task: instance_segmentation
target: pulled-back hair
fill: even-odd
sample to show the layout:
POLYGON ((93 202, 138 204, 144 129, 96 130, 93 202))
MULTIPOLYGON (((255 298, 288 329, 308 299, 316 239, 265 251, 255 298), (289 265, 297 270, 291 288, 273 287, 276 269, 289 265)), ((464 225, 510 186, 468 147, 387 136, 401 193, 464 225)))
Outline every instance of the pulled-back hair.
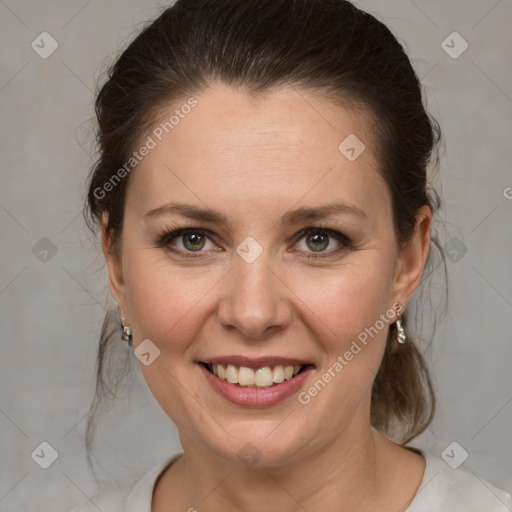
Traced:
MULTIPOLYGON (((415 233, 415 213, 427 204, 435 215, 442 201, 428 180, 427 171, 430 163, 438 171, 441 132, 438 123, 425 109, 419 80, 401 44, 384 23, 345 0, 179 0, 147 25, 110 67, 96 98, 98 157, 91 171, 84 213, 88 226, 95 232, 104 212, 108 212, 107 230, 111 237, 114 254, 119 254, 125 197, 129 174, 106 194, 98 193, 128 160, 134 151, 169 107, 201 93, 213 83, 220 82, 255 97, 262 97, 283 86, 314 91, 345 107, 362 108, 371 115, 371 141, 380 172, 391 193, 394 230, 398 247, 403 247, 415 233)), ((408 309, 401 318, 409 337, 404 345, 396 343, 396 325, 391 324, 383 359, 373 384, 371 406, 371 425, 383 433, 391 435, 392 430, 401 429, 399 441, 405 444, 425 430, 432 420, 435 408, 433 385, 422 351, 411 336, 408 309)), ((92 443, 97 405, 107 395, 106 379, 110 377, 106 356, 120 341, 119 321, 109 312, 103 324, 97 358, 96 390, 87 425, 87 453, 92 443)), ((433 252, 429 251, 421 289, 435 266, 433 252)), ((439 251, 446 275, 446 262, 435 232, 430 241, 439 251)))

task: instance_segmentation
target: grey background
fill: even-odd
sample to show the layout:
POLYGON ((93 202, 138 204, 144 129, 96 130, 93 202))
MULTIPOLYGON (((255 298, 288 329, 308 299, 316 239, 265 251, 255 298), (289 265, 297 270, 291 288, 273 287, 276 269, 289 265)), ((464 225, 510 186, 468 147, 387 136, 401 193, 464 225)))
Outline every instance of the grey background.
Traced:
MULTIPOLYGON (((104 486, 130 479, 181 448, 173 425, 156 403, 138 372, 132 377, 132 394, 124 393, 101 421, 96 452, 97 485, 86 464, 84 442, 85 418, 93 392, 93 376, 98 336, 106 305, 114 304, 108 293, 106 273, 98 245, 85 227, 80 214, 86 174, 91 163, 93 135, 93 91, 102 69, 138 31, 144 21, 158 14, 159 4, 150 0, 70 1, 0 0, 1 67, 0 72, 1 173, 0 200, 0 325, 2 329, 2 355, 0 359, 0 511, 68 511, 104 486), (48 31, 60 46, 48 59, 42 59, 30 46, 42 31, 48 31), (45 440, 58 452, 58 458, 46 471, 36 464, 30 454, 45 440), (58 252, 37 258, 37 244, 43 236, 51 240, 58 252)), ((360 0, 356 4, 386 22, 404 44, 425 87, 427 107, 442 125, 445 147, 438 186, 445 202, 446 229, 438 229, 442 245, 459 238, 459 246, 448 261, 451 296, 446 318, 439 328, 429 355, 440 405, 433 426, 412 444, 439 456, 455 440, 470 454, 461 467, 512 493, 512 385, 511 370, 512 343, 511 198, 512 131, 511 33, 512 7, 511 0, 393 1, 360 0), (440 45, 455 30, 469 43, 469 47, 457 60, 449 56, 440 45)))

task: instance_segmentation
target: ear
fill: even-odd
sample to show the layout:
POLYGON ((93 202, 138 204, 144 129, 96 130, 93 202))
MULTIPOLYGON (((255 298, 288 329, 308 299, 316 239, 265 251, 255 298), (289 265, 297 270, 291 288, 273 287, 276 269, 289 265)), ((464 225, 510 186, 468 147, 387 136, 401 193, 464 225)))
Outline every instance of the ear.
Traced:
POLYGON ((432 212, 428 206, 421 207, 416 215, 416 225, 414 234, 410 241, 401 249, 398 257, 397 268, 394 285, 394 294, 395 300, 400 301, 405 307, 411 299, 420 284, 426 262, 430 249, 430 237, 432 218, 432 212))
POLYGON ((125 310, 125 291, 122 264, 120 255, 114 254, 111 235, 107 230, 108 220, 108 212, 103 212, 101 223, 102 239, 102 249, 107 265, 109 287, 112 295, 122 310, 125 310))

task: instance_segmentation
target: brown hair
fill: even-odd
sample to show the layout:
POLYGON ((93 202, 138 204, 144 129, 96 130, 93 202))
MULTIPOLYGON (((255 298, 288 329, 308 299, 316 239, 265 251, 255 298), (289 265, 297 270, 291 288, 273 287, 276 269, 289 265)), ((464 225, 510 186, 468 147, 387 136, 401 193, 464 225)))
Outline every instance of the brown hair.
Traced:
MULTIPOLYGON (((434 214, 440 209, 440 197, 427 183, 427 166, 433 161, 438 171, 441 131, 437 122, 424 108, 419 80, 402 46, 388 28, 374 17, 343 0, 178 0, 144 28, 108 70, 108 76, 96 97, 98 158, 91 171, 84 213, 87 224, 94 232, 103 212, 108 212, 108 229, 115 254, 119 255, 127 176, 107 193, 98 193, 124 164, 169 106, 194 94, 199 94, 216 80, 259 97, 285 85, 316 91, 345 106, 363 107, 373 116, 372 138, 381 173, 391 193, 396 242, 400 248, 412 237, 415 227, 415 215, 423 205, 428 205, 434 214)), ((372 388, 371 425, 389 436, 397 426, 402 429, 401 442, 405 444, 422 432, 432 422, 435 406, 433 387, 424 358, 411 337, 408 311, 403 314, 403 323, 409 337, 404 345, 396 345, 396 324, 391 324, 384 356, 372 388)), ((106 354, 120 344, 120 323, 108 312, 103 325, 98 352, 96 390, 87 425, 87 454, 92 443, 94 419, 100 401, 108 395, 106 354)), ((446 262, 436 234, 431 241, 439 250, 444 268, 447 297, 446 262)), ((434 265, 430 250, 422 283, 428 278, 434 265)))

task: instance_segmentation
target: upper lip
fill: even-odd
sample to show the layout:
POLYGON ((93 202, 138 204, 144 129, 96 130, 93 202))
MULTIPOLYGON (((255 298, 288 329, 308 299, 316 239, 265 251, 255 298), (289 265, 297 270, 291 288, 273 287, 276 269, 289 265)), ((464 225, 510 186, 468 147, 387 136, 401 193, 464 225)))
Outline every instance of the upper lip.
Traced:
POLYGON ((231 364, 235 366, 241 366, 256 369, 264 367, 270 367, 280 365, 286 366, 303 365, 312 365, 311 362, 302 359, 273 356, 264 356, 256 358, 249 358, 245 356, 235 355, 230 355, 228 356, 219 356, 201 360, 202 363, 211 364, 225 364, 223 365, 231 364))

